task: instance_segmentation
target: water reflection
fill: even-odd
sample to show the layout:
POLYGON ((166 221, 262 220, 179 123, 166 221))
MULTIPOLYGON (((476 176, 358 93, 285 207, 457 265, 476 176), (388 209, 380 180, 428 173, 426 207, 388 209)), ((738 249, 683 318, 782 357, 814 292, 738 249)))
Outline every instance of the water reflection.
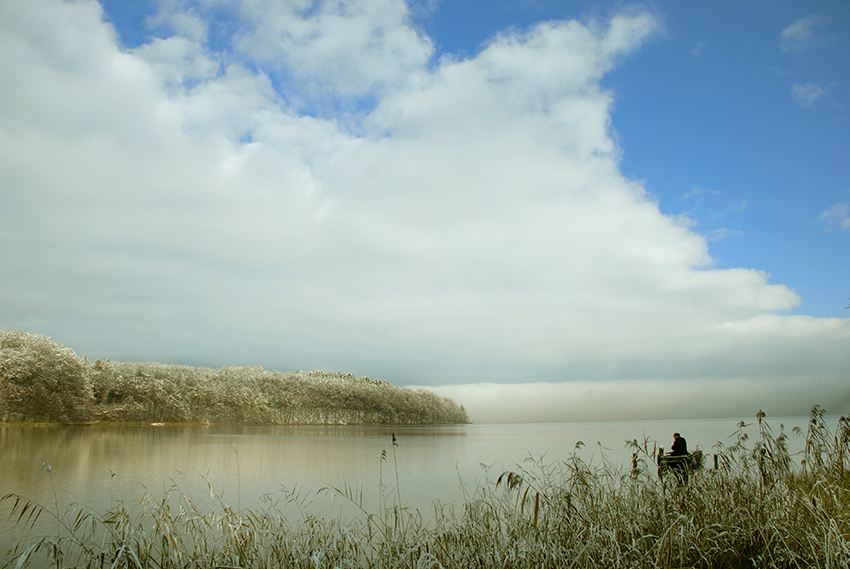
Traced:
MULTIPOLYGON (((429 510, 431 495, 458 498, 455 462, 462 451, 467 432, 462 426, 408 427, 354 426, 130 426, 50 427, 7 426, 0 429, 0 445, 5 466, 0 473, 0 495, 16 493, 53 510, 53 484, 62 513, 78 502, 102 512, 121 501, 129 505, 138 502, 146 492, 157 497, 175 486, 195 502, 209 501, 211 489, 232 507, 252 505, 264 494, 280 494, 284 490, 313 496, 320 487, 358 487, 365 503, 378 508, 380 487, 395 483, 394 450, 406 506, 429 510), (392 448, 393 432, 402 442, 400 447, 392 448), (42 465, 51 465, 52 482, 42 465)), ((7 526, 8 502, 0 514, 0 546, 7 546, 9 536, 22 533, 7 526)))
MULTIPOLYGON (((516 468, 530 457, 548 463, 557 463, 576 451, 587 461, 599 461, 602 454, 615 463, 627 464, 631 458, 624 441, 648 439, 666 447, 674 430, 684 433, 692 449, 702 447, 709 455, 716 441, 729 441, 738 421, 726 419, 710 421, 677 421, 503 425, 407 426, 115 426, 62 427, 0 426, 0 452, 4 462, 0 475, 0 495, 15 493, 54 510, 51 480, 41 465, 50 464, 60 511, 66 512, 75 501, 103 512, 120 501, 132 506, 147 492, 156 498, 174 486, 198 503, 210 500, 210 488, 233 508, 253 506, 264 495, 281 498, 284 490, 301 493, 319 513, 338 514, 341 501, 319 499, 317 490, 325 486, 356 489, 367 511, 377 512, 382 499, 393 504, 400 490, 404 506, 420 510, 427 519, 434 502, 459 506, 463 499, 462 483, 471 490, 488 476, 491 481, 505 470, 516 468), (401 487, 395 487, 396 463, 401 487), (575 450, 577 441, 585 443, 579 452, 575 450), (394 432, 400 444, 392 446, 394 432)), ((0 549, 22 535, 21 529, 10 526, 7 501, 0 509, 0 549)), ((775 434, 783 421, 788 433, 794 424, 805 428, 806 417, 771 421, 775 434)), ((791 436, 791 448, 802 448, 802 437, 791 436)), ((757 435, 753 425, 749 429, 751 441, 757 435)), ((55 531, 55 520, 44 532, 55 531)))

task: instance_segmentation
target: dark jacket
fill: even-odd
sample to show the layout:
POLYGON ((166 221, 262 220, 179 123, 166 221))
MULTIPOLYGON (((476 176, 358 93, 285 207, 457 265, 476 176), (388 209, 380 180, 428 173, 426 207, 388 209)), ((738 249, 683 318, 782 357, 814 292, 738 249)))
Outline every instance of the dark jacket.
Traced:
POLYGON ((684 455, 688 454, 686 441, 684 437, 679 436, 674 440, 671 451, 671 455, 677 456, 684 455))

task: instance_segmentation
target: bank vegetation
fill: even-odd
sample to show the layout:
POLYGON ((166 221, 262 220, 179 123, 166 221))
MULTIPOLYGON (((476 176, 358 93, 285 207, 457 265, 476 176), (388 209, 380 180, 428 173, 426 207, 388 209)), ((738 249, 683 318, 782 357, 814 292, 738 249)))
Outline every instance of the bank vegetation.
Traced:
POLYGON ((440 424, 469 422, 465 409, 454 401, 425 390, 399 387, 383 380, 356 376, 351 373, 320 371, 281 372, 246 366, 215 369, 148 362, 118 362, 80 357, 72 350, 42 335, 20 331, 0 330, 0 422, 82 423, 97 422, 134 423, 336 424, 440 424))

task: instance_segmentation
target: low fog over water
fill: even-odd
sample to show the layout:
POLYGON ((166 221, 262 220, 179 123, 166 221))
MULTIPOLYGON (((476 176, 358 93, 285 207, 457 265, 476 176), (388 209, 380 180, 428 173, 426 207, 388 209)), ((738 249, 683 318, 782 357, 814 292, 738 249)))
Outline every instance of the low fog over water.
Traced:
POLYGON ((658 419, 699 419, 753 417, 760 409, 770 416, 798 416, 808 414, 813 405, 819 405, 832 415, 850 415, 850 394, 845 381, 832 378, 793 382, 777 381, 771 378, 731 378, 716 381, 683 380, 583 381, 556 383, 492 383, 427 387, 438 394, 449 397, 464 405, 473 423, 508 423, 582 421, 614 421, 658 419))

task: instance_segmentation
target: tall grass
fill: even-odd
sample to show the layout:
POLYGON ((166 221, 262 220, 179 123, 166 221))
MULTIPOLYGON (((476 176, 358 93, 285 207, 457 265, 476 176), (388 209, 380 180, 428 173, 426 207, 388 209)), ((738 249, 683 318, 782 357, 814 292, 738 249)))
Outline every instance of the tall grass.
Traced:
POLYGON ((23 422, 212 423, 270 424, 428 424, 469 422, 465 409, 454 401, 425 390, 414 390, 397 386, 386 381, 342 372, 312 371, 279 372, 246 366, 215 369, 154 363, 94 361, 78 357, 72 350, 41 335, 0 329, 0 422, 23 422))
MULTIPOLYGON (((598 464, 584 462, 577 452, 554 464, 529 458, 522 467, 488 479, 465 496, 462 513, 454 516, 435 503, 435 520, 424 524, 421 512, 406 509, 400 502, 398 475, 388 493, 381 473, 381 503, 376 514, 369 511, 355 488, 324 489, 353 507, 354 514, 333 517, 309 514, 308 497, 288 493, 281 498, 301 514, 287 517, 282 512, 282 503, 269 498, 249 510, 235 510, 218 498, 203 507, 175 489, 158 500, 146 496, 139 513, 132 515, 121 503, 104 515, 79 508, 60 517, 61 535, 31 538, 9 550, 1 567, 222 567, 372 568, 503 567, 508 568, 847 567, 850 563, 850 420, 842 416, 835 431, 829 431, 821 407, 812 409, 802 457, 789 455, 785 430, 774 432, 759 412, 759 433, 756 441, 749 441, 741 424, 733 444, 715 446, 718 467, 695 471, 684 485, 658 476, 653 441, 630 442, 635 458, 628 469, 604 460, 598 464)), ((6 496, 5 503, 22 524, 32 524, 32 518, 53 513, 16 496, 6 496)))

